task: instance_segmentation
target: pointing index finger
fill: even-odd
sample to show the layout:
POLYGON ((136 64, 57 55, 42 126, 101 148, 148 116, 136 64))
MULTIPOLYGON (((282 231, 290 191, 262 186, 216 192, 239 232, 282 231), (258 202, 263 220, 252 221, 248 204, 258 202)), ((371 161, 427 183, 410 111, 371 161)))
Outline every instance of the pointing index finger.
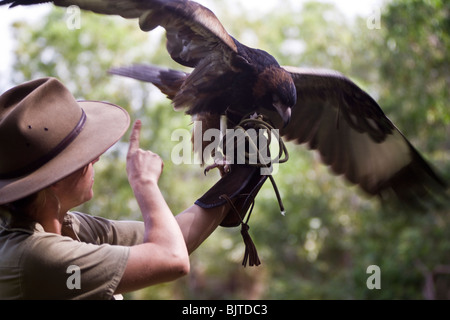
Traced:
POLYGON ((128 153, 133 152, 139 149, 139 146, 140 132, 142 124, 140 120, 136 120, 133 126, 129 141, 129 149, 128 153))

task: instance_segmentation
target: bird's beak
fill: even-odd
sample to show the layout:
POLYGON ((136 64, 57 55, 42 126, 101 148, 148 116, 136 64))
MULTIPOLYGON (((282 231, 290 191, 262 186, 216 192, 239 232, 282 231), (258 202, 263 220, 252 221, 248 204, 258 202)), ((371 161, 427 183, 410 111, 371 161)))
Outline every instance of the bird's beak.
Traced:
POLYGON ((281 117, 283 121, 283 128, 284 128, 289 124, 291 117, 291 108, 284 105, 280 103, 273 105, 281 117))

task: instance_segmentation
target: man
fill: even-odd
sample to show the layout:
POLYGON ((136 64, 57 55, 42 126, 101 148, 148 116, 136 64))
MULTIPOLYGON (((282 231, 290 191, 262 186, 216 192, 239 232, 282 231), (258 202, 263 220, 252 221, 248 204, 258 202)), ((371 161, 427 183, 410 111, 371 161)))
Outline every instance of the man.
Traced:
POLYGON ((253 174, 243 179, 242 170, 234 170, 223 178, 196 204, 174 217, 158 188, 158 180, 163 169, 163 162, 157 154, 139 148, 140 120, 136 121, 132 130, 127 158, 128 179, 142 213, 143 222, 127 221, 113 221, 69 210, 93 198, 94 165, 102 154, 122 137, 129 125, 129 115, 124 109, 108 103, 92 101, 77 102, 64 85, 54 78, 44 78, 25 83, 9 90, 0 97, 0 298, 5 299, 113 299, 115 295, 143 288, 158 283, 174 280, 189 272, 189 256, 216 228, 226 217, 238 226, 240 219, 235 210, 230 211, 230 201, 245 189, 258 183, 257 189, 250 189, 253 198, 265 179, 253 174), (78 272, 79 280, 75 285, 68 280, 74 270, 78 272), (219 194, 227 194, 227 200, 217 199, 219 194))

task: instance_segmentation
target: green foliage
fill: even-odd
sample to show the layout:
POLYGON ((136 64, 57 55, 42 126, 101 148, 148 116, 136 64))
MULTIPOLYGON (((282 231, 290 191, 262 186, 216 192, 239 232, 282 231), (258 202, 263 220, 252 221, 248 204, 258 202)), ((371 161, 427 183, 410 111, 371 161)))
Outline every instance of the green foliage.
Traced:
MULTIPOLYGON (((180 281, 152 287, 127 296, 136 299, 225 299, 229 298, 306 299, 395 299, 450 298, 450 231, 449 212, 430 212, 424 215, 415 215, 382 207, 376 199, 370 199, 355 187, 334 176, 318 160, 315 154, 304 148, 289 144, 290 160, 281 166, 275 178, 281 192, 288 215, 282 217, 269 182, 259 193, 250 224, 250 233, 257 247, 263 264, 257 268, 241 268, 240 263, 244 250, 238 229, 219 229, 191 256, 191 273, 180 281), (366 285, 368 265, 378 265, 381 270, 381 290, 369 290, 366 285)), ((367 28, 367 16, 349 22, 333 4, 311 1, 300 7, 293 1, 280 1, 279 10, 256 17, 246 10, 232 10, 221 2, 210 0, 217 14, 232 35, 250 45, 270 52, 284 65, 326 67, 345 73, 375 97, 387 114, 431 163, 450 181, 450 111, 448 107, 450 82, 449 56, 450 4, 444 1, 394 0, 382 8, 381 29, 367 28)), ((189 128, 189 118, 173 111, 168 101, 149 85, 132 80, 108 76, 107 71, 110 67, 141 62, 181 68, 168 57, 161 32, 142 33, 134 21, 82 12, 81 30, 67 30, 64 9, 53 9, 39 26, 16 21, 13 31, 17 41, 14 81, 18 83, 41 76, 56 76, 66 84, 77 98, 105 100, 124 106, 132 116, 143 120, 142 146, 160 154, 165 161, 165 169, 161 181, 161 189, 175 214, 190 205, 218 179, 217 173, 204 178, 201 167, 193 165, 175 165, 170 160, 171 152, 177 141, 171 141, 171 133, 178 128, 189 128)), ((140 219, 140 214, 127 181, 125 171, 126 138, 109 151, 96 166, 95 199, 79 209, 89 213, 117 219, 140 219)))
POLYGON ((395 1, 383 21, 384 26, 383 35, 385 42, 380 44, 384 47, 378 49, 383 63, 380 67, 381 76, 386 82, 384 97, 381 101, 388 111, 396 109, 398 114, 403 115, 395 120, 408 135, 416 135, 416 139, 426 151, 437 150, 444 148, 449 135, 448 129, 450 121, 447 102, 450 98, 449 87, 450 61, 448 57, 448 49, 450 45, 449 25, 450 21, 450 4, 445 1, 395 1), (430 127, 440 128, 433 139, 428 138, 426 130, 430 127))

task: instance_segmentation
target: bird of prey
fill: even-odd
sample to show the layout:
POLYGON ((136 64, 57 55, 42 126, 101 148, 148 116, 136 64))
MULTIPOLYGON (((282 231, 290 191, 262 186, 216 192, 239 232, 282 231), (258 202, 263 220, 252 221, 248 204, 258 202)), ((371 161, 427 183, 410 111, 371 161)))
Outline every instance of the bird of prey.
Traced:
POLYGON ((166 30, 167 49, 172 59, 184 66, 194 68, 191 73, 150 66, 137 65, 129 67, 112 69, 114 73, 153 83, 172 100, 175 109, 182 110, 204 123, 203 129, 219 128, 220 116, 225 113, 235 122, 251 112, 266 115, 280 132, 284 140, 306 145, 320 153, 322 161, 337 174, 358 185, 370 195, 395 194, 401 202, 409 204, 418 203, 425 199, 448 196, 447 184, 431 167, 383 112, 375 100, 348 78, 336 71, 290 67, 283 67, 267 52, 245 46, 229 34, 212 11, 193 1, 183 0, 2 0, 0 5, 10 4, 14 6, 51 2, 59 6, 76 5, 82 9, 109 15, 119 15, 125 18, 138 18, 140 28, 144 31, 151 31, 159 25, 166 30))

